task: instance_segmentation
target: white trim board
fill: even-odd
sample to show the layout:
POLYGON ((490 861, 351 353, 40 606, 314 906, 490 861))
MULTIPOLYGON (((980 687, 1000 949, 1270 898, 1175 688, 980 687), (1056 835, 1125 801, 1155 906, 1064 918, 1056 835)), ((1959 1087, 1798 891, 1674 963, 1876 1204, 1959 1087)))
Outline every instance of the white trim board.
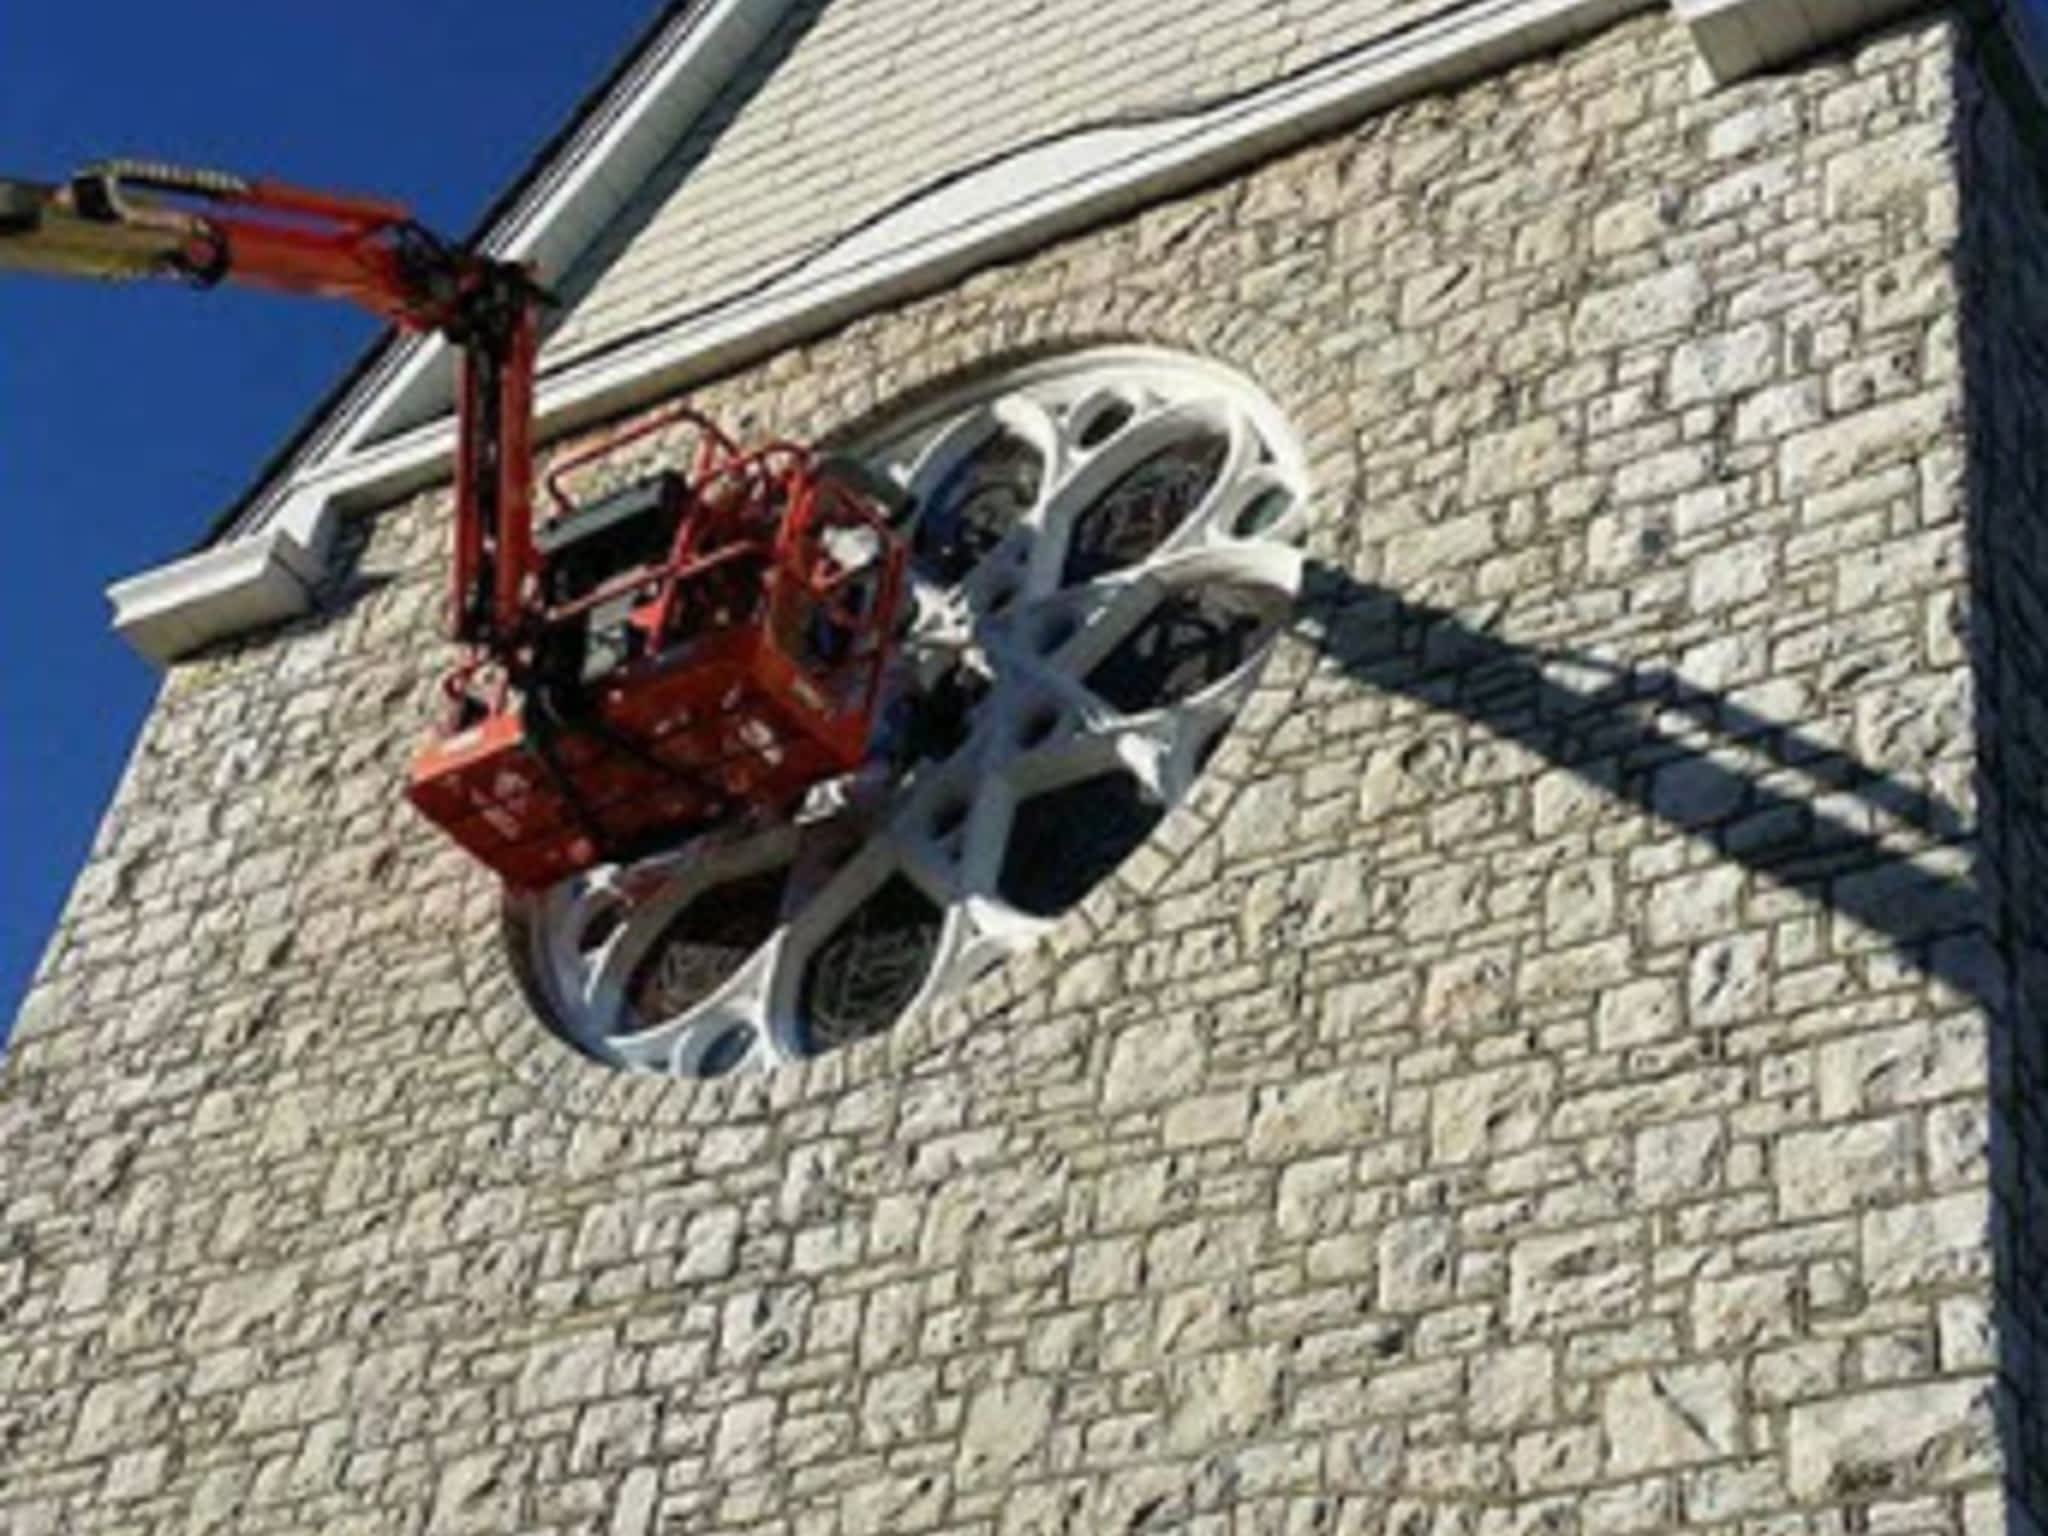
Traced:
POLYGON ((1727 84, 1784 64, 1922 7, 1926 0, 1673 0, 1674 10, 1686 23, 1715 81, 1727 84))
MULTIPOLYGON (((638 339, 546 377, 539 392, 537 436, 555 435, 733 368, 858 315, 1270 155, 1405 99, 1492 72, 1602 29, 1654 0, 1474 0, 1293 79, 1184 117, 1094 130, 1037 147, 896 208, 887 218, 728 307, 696 308, 643 328, 638 339)), ((445 362, 445 345, 433 340, 405 350, 342 409, 317 448, 272 489, 243 533, 227 543, 110 587, 116 629, 145 655, 163 663, 207 641, 306 612, 340 514, 392 500, 446 475, 453 437, 448 419, 412 422, 445 362)), ((515 209, 494 249, 563 264, 587 243, 712 97, 728 71, 767 35, 787 0, 724 0, 704 12, 682 44, 635 87, 641 94, 577 149, 584 159, 548 186, 530 209, 515 209)), ((1739 22, 1753 68, 1766 56, 1754 39, 1758 16, 1830 5, 1868 15, 1892 0, 1677 0, 1699 10, 1702 42, 1739 22)))

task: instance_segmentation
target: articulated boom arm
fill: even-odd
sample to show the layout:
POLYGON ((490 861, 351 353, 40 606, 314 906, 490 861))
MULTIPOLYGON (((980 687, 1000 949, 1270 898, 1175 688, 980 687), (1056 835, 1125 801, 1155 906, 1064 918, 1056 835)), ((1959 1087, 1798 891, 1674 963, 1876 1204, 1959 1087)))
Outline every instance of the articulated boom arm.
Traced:
POLYGON ((0 267, 101 279, 173 278, 206 288, 223 282, 350 300, 406 330, 439 332, 457 348, 460 361, 450 631, 468 654, 447 681, 448 721, 414 764, 408 795, 428 818, 517 887, 538 886, 708 829, 737 816, 788 814, 816 784, 862 767, 872 744, 905 591, 907 501, 894 484, 787 442, 745 451, 699 414, 677 406, 558 466, 549 483, 556 514, 536 530, 532 438, 539 290, 524 267, 454 248, 428 233, 398 205, 153 164, 111 161, 57 185, 0 179, 0 267), (562 472, 657 431, 695 436, 692 464, 578 507, 558 485, 562 472))
POLYGON ((410 329, 432 329, 445 324, 474 259, 452 250, 413 221, 404 207, 388 201, 338 196, 217 172, 130 161, 110 161, 88 168, 59 185, 0 179, 0 265, 55 275, 118 279, 163 277, 209 286, 222 281, 350 300, 410 329))
POLYGON ((59 186, 0 178, 0 268, 110 280, 167 278, 205 287, 226 283, 347 300, 408 331, 440 331, 461 350, 457 534, 450 609, 454 638, 479 643, 517 631, 521 589, 532 573, 530 425, 538 290, 521 266, 463 252, 435 237, 395 202, 327 194, 276 182, 144 162, 111 161, 88 168, 59 186))

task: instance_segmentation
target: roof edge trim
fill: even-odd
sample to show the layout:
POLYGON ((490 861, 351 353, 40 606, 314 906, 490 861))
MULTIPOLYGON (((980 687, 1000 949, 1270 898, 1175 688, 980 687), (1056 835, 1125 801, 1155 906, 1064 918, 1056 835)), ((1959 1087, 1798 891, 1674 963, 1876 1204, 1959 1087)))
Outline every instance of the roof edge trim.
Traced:
POLYGON ((143 657, 162 666, 207 644, 303 615, 313 607, 312 590, 323 574, 325 550, 304 547, 287 527, 278 526, 195 553, 115 583, 107 589, 116 632, 143 657))

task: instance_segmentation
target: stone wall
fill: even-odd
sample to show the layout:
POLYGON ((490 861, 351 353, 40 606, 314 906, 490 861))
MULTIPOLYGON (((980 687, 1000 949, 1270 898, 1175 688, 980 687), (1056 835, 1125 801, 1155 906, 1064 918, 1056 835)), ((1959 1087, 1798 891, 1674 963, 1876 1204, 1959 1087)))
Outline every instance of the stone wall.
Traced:
POLYGON ((527 1019, 494 948, 491 891, 418 829, 395 792, 433 686, 442 500, 429 494, 352 528, 358 548, 318 617, 173 672, 33 988, 0 1089, 0 1529, 107 1532, 1218 1533, 1998 1530, 1988 1065, 2003 964, 1975 885, 1973 711, 2016 708, 2009 673, 1979 693, 1967 639, 1969 525, 2015 539, 2005 501, 1968 497, 1956 239, 1956 34, 1937 17, 1756 84, 1711 91, 1675 23, 1648 19, 846 330, 702 392, 721 416, 818 435, 1006 357, 1136 337, 1233 363, 1287 410, 1308 444, 1319 502, 1300 622, 1194 799, 1039 952, 882 1039, 746 1084, 657 1084, 604 1074, 527 1019))
POLYGON ((2048 120, 2005 34, 1990 20, 1980 22, 1959 69, 1958 145, 1965 214, 1957 264, 1963 287, 1973 529, 1972 622, 1983 686, 1978 705, 1987 896, 2011 983, 1994 1057, 1993 1160, 1999 1201, 2001 1362, 2014 1391, 2013 1459, 2024 1473, 2020 1494, 2037 1524, 2048 1519, 2048 1231, 2048 866, 2048 522, 2048 482, 2039 441, 2048 401, 2048 120))

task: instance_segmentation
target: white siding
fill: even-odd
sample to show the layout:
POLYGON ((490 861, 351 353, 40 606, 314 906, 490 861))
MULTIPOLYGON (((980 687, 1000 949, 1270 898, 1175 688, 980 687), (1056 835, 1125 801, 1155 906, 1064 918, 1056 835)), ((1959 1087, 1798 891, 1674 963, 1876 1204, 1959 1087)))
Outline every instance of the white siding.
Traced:
POLYGON ((1122 112, 1197 103, 1265 83, 1426 15, 1455 8, 1437 0, 801 0, 702 122, 680 143, 564 285, 575 302, 549 344, 556 357, 616 337, 657 313, 718 298, 788 266, 850 226, 953 171, 1027 141, 1122 112))

